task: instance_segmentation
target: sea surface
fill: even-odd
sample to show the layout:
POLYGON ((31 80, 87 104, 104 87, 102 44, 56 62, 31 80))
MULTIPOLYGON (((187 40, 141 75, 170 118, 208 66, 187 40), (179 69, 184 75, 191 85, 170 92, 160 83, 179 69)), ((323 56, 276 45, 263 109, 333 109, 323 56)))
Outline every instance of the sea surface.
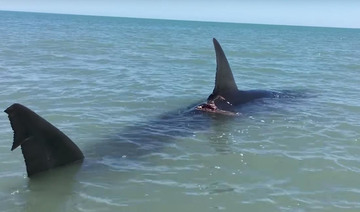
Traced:
POLYGON ((80 166, 70 166, 54 170, 30 180, 27 176, 21 148, 11 151, 13 134, 6 113, 0 114, 0 212, 15 212, 21 211, 44 212, 82 211, 87 212, 194 211, 199 212, 220 211, 263 212, 360 211, 360 30, 350 29, 259 25, 119 18, 10 12, 0 12, 0 107, 2 111, 15 102, 23 104, 36 112, 68 135, 83 151, 86 158, 80 166), (260 103, 248 104, 241 108, 242 116, 232 118, 213 115, 183 115, 184 108, 206 99, 213 89, 216 65, 212 37, 217 38, 227 55, 239 89, 287 90, 306 93, 306 98, 264 100, 260 103))

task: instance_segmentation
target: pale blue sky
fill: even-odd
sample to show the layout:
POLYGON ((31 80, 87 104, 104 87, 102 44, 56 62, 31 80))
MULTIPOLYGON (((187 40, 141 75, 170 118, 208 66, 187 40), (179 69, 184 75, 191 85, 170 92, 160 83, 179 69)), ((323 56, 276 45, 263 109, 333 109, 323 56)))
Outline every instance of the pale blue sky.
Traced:
POLYGON ((243 1, 237 0, 135 0, 49 0, 0 0, 0 10, 8 10, 40 12, 93 15, 146 18, 172 19, 229 22, 290 25, 323 26, 360 28, 360 0, 304 0, 300 1, 290 0, 247 0, 243 1))

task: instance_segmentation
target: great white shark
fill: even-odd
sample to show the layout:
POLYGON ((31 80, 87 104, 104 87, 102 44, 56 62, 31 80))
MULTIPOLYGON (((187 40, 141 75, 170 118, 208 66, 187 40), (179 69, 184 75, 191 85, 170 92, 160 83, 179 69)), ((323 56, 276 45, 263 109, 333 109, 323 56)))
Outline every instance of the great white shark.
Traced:
MULTIPOLYGON (((226 116, 217 114, 215 109, 205 110, 198 110, 199 106, 207 105, 211 102, 222 111, 229 112, 229 114, 233 114, 237 107, 254 101, 255 100, 266 98, 297 97, 290 93, 261 90, 252 90, 246 91, 238 89, 233 74, 226 56, 219 42, 214 37, 213 42, 215 48, 216 58, 216 66, 215 85, 213 90, 206 100, 201 100, 192 104, 187 107, 169 112, 161 115, 147 122, 139 123, 126 127, 119 133, 97 144, 93 151, 102 158, 111 155, 126 156, 135 158, 157 150, 174 140, 174 137, 181 137, 188 136, 199 130, 204 130, 210 127, 228 120, 235 117, 226 116)), ((59 167, 75 163, 82 163, 84 159, 84 154, 76 144, 67 136, 61 131, 49 122, 33 111, 25 106, 18 103, 14 103, 4 111, 8 116, 12 128, 14 133, 13 144, 11 150, 13 150, 20 146, 25 162, 28 177, 59 167)))
POLYGON ((268 98, 294 98, 299 97, 304 95, 298 92, 290 91, 283 91, 255 90, 239 90, 235 81, 230 65, 226 56, 221 46, 217 40, 213 37, 213 42, 215 50, 216 58, 216 64, 215 85, 213 91, 207 99, 208 102, 213 100, 220 96, 222 97, 222 100, 216 102, 218 107, 228 110, 235 109, 229 106, 235 107, 249 103, 259 99, 268 98))
POLYGON ((243 90, 239 90, 235 81, 230 65, 226 56, 221 46, 217 40, 213 37, 213 42, 215 50, 216 56, 216 60, 217 68, 216 66, 215 85, 213 91, 208 98, 209 101, 217 96, 221 96, 225 98, 228 102, 235 106, 241 104, 245 104, 254 100, 262 98, 267 98, 276 97, 276 93, 271 91, 261 90, 249 90, 247 91, 243 90))

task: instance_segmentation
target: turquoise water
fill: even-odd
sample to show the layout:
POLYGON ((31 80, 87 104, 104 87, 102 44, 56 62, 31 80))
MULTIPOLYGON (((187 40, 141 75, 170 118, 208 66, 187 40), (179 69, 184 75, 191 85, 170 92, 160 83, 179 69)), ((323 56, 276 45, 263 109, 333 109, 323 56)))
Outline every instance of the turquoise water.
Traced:
POLYGON ((61 15, 6 12, 0 12, 0 108, 4 109, 15 102, 22 103, 37 112, 64 132, 82 149, 86 157, 81 167, 71 167, 55 170, 33 180, 28 180, 20 148, 11 152, 12 131, 5 112, 0 117, 0 211, 32 211, 36 212, 61 211, 218 211, 356 211, 360 210, 360 145, 359 141, 360 113, 359 87, 360 77, 360 30, 191 22, 61 15), (213 36, 218 39, 229 59, 239 89, 306 90, 313 97, 296 100, 269 100, 264 103, 248 105, 242 108, 243 117, 227 118, 196 116, 182 116, 178 111, 207 97, 214 87, 215 57, 212 42, 213 36))

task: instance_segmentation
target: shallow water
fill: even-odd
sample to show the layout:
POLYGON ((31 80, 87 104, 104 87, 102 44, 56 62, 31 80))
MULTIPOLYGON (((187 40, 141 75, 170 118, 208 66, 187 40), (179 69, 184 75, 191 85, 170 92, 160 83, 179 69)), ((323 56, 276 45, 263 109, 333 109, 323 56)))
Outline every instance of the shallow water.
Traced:
POLYGON ((0 108, 6 108, 16 101, 28 106, 67 134, 84 152, 86 159, 81 166, 72 166, 52 171, 33 180, 28 180, 20 148, 11 152, 12 131, 5 112, 0 117, 0 211, 170 211, 209 211, 216 210, 241 211, 358 211, 360 207, 360 164, 359 123, 360 105, 359 95, 360 67, 360 30, 189 22, 24 13, 0 12, 0 108), (251 104, 241 108, 243 116, 235 118, 212 116, 183 116, 178 111, 207 97, 214 87, 215 57, 212 42, 213 36, 218 39, 227 55, 239 89, 304 90, 311 94, 309 98, 282 100, 268 100, 259 104, 251 104))

